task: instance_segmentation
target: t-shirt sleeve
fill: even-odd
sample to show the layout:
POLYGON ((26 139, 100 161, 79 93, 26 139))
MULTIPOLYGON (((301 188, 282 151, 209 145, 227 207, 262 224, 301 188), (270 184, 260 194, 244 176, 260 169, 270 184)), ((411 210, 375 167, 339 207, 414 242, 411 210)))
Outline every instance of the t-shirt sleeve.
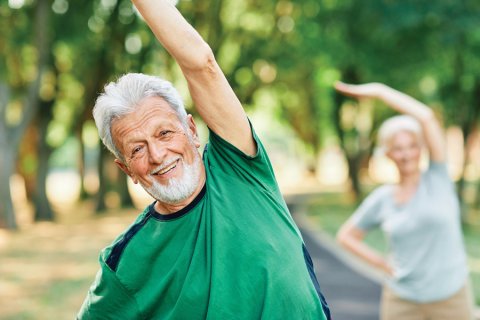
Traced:
MULTIPOLYGON (((206 147, 206 153, 208 158, 207 165, 216 167, 216 169, 221 171, 231 177, 236 177, 246 182, 251 185, 260 185, 266 188, 276 187, 276 182, 274 172, 271 164, 265 149, 250 123, 251 133, 256 144, 257 148, 257 153, 252 156, 246 154, 215 133, 213 130, 209 129, 209 142, 206 147)), ((245 137, 246 140, 251 137, 245 137)))
POLYGON ((373 191, 370 195, 367 196, 355 211, 350 219, 350 220, 356 227, 365 231, 368 231, 377 227, 381 224, 382 220, 381 204, 386 199, 384 198, 388 196, 387 191, 388 186, 382 186, 373 191))
POLYGON ((437 162, 431 161, 427 170, 423 175, 424 189, 430 199, 434 199, 437 205, 443 206, 445 208, 450 207, 452 213, 459 215, 461 214, 458 201, 458 195, 455 184, 449 175, 447 166, 445 162, 437 162))
POLYGON ((445 162, 440 162, 430 161, 429 166, 425 174, 430 183, 434 184, 439 183, 447 184, 450 188, 454 188, 454 185, 452 180, 449 175, 447 165, 445 162))
POLYGON ((95 280, 90 288, 76 319, 80 320, 107 319, 141 319, 135 299, 121 283, 112 270, 101 260, 101 268, 98 272, 95 280))

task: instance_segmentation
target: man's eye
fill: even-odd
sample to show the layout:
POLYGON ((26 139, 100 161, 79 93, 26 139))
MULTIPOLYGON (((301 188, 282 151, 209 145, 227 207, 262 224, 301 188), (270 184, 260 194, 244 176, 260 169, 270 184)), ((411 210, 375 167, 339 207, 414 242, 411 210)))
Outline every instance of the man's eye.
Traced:
POLYGON ((134 155, 140 151, 141 151, 142 147, 140 146, 136 146, 138 147, 133 148, 132 153, 132 155, 134 155))
POLYGON ((167 136, 173 132, 169 130, 164 130, 160 132, 160 135, 163 136, 167 136))

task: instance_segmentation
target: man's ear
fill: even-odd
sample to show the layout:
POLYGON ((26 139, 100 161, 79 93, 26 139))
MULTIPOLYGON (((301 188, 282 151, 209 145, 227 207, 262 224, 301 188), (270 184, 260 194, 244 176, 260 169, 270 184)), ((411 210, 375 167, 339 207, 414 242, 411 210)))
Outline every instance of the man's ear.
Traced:
POLYGON ((136 184, 138 183, 138 180, 134 178, 128 167, 122 161, 118 159, 115 159, 114 162, 121 170, 131 178, 135 185, 136 184))
POLYGON ((192 138, 196 147, 199 148, 201 144, 199 138, 196 124, 191 114, 188 114, 187 117, 188 131, 189 129, 192 138))

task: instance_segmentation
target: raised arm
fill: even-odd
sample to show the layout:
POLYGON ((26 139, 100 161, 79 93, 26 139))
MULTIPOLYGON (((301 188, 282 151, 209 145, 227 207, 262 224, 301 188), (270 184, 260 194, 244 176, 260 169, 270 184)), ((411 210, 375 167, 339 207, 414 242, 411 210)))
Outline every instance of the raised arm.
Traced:
POLYGON ((412 116, 418 120, 423 130, 426 142, 430 155, 431 160, 438 162, 445 162, 445 140, 443 130, 433 112, 429 107, 424 104, 405 94, 380 83, 370 83, 359 85, 353 85, 337 82, 335 85, 336 90, 346 95, 358 98, 375 98, 379 99, 398 112, 412 116))
POLYGON ((196 31, 183 17, 170 0, 131 0, 135 5, 159 41, 178 63, 189 85, 189 90, 196 108, 202 118, 210 129, 245 153, 251 155, 256 154, 256 147, 246 115, 240 102, 233 91, 216 61, 211 49, 196 31))

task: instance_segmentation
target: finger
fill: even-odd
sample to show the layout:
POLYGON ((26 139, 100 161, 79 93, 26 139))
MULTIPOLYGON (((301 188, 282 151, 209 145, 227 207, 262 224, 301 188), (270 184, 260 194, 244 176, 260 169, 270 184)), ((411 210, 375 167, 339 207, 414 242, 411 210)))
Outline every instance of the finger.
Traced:
POLYGON ((352 85, 341 82, 337 82, 334 87, 335 87, 336 90, 345 95, 355 97, 359 96, 360 94, 357 89, 355 85, 352 85))
POLYGON ((336 81, 334 85, 335 89, 341 91, 346 90, 349 86, 349 85, 341 81, 336 81))

